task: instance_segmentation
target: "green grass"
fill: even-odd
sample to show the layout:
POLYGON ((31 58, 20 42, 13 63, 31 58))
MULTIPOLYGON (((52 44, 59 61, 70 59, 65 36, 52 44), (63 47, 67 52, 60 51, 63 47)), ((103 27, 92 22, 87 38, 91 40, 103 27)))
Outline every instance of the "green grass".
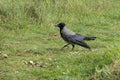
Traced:
POLYGON ((86 0, 1 0, 0 3, 0 80, 91 80, 119 80, 120 76, 120 67, 119 69, 120 61, 120 38, 119 40, 120 32, 120 0, 92 0, 94 1, 86 0), (65 43, 61 38, 59 34, 59 29, 55 28, 53 25, 60 22, 65 22, 67 25, 67 27, 80 34, 91 36, 95 36, 98 38, 94 41, 87 42, 92 48, 92 52, 79 46, 75 47, 74 51, 71 51, 71 45, 69 49, 59 50, 65 43))

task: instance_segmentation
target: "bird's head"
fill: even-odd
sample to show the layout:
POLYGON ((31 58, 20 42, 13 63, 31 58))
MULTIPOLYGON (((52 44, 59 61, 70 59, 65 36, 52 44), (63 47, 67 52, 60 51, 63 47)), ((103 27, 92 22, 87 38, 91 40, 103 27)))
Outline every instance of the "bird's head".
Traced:
POLYGON ((54 26, 61 28, 59 29, 63 29, 65 27, 65 23, 61 23, 63 22, 59 23, 56 25, 54 26))

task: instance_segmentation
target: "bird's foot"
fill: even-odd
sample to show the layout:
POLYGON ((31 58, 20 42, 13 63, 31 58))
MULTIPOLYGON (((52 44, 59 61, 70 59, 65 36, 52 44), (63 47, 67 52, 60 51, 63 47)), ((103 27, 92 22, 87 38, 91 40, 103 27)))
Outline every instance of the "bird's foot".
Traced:
POLYGON ((62 50, 66 47, 70 47, 68 45, 70 44, 67 44, 65 45, 60 49, 62 50))
POLYGON ((65 48, 69 48, 69 46, 64 46, 66 47, 63 47, 59 50, 63 50, 65 48))

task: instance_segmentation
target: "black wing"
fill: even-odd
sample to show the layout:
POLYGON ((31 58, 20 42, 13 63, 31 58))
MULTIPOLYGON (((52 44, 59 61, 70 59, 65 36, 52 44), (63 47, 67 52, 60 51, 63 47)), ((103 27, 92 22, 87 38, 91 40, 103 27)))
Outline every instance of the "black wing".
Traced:
POLYGON ((86 48, 90 49, 90 47, 82 40, 84 40, 84 36, 82 36, 77 34, 75 35, 70 35, 65 38, 71 43, 79 45, 86 48))

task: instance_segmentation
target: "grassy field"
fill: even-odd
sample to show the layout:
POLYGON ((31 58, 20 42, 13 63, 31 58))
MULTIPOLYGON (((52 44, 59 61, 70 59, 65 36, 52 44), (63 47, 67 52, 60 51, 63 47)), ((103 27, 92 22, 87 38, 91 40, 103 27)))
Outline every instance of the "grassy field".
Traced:
POLYGON ((0 0, 0 80, 119 80, 120 78, 120 0, 0 0), (59 29, 55 28, 53 25, 60 22, 65 22, 70 29, 80 34, 90 36, 95 36, 98 38, 94 41, 87 42, 92 48, 92 52, 79 46, 75 47, 74 51, 71 50, 71 45, 69 49, 59 50, 65 43, 61 38, 59 34, 59 29))

